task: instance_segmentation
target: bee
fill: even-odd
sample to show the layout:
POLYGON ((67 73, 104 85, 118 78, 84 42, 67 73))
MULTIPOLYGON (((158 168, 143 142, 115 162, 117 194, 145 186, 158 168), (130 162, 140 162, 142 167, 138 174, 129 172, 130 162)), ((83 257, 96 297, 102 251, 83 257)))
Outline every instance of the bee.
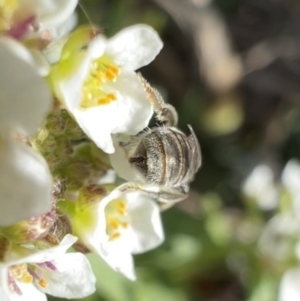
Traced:
MULTIPOLYGON (((157 201, 161 209, 164 210, 181 201, 187 198, 190 184, 201 165, 201 154, 199 142, 191 126, 187 125, 191 133, 187 135, 177 128, 178 115, 175 109, 172 105, 166 103, 160 93, 155 89, 143 78, 141 74, 138 74, 148 99, 153 107, 159 125, 152 128, 147 128, 135 136, 130 136, 126 142, 119 142, 119 146, 125 155, 126 164, 129 164, 132 171, 131 176, 128 177, 128 169, 125 176, 119 175, 132 182, 128 182, 118 187, 121 192, 132 191, 142 191, 157 201)), ((113 167, 115 167, 114 160, 112 160, 113 167)))

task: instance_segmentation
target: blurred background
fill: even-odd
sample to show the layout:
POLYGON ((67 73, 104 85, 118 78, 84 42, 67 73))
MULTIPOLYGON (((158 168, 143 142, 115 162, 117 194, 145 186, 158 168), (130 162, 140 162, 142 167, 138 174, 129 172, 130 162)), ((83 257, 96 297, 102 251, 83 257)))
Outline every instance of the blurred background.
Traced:
POLYGON ((81 0, 84 10, 78 9, 79 23, 89 23, 88 19, 99 26, 108 37, 129 25, 140 23, 149 24, 157 30, 164 43, 164 48, 155 61, 140 71, 162 93, 166 100, 175 106, 179 114, 179 127, 188 133, 187 124, 191 124, 199 138, 202 150, 203 164, 193 184, 189 199, 162 214, 166 237, 164 244, 156 250, 135 257, 138 280, 132 283, 113 271, 97 258, 89 256, 98 280, 96 293, 84 301, 253 301, 300 300, 299 240, 300 236, 300 119, 300 2, 295 0, 81 0))

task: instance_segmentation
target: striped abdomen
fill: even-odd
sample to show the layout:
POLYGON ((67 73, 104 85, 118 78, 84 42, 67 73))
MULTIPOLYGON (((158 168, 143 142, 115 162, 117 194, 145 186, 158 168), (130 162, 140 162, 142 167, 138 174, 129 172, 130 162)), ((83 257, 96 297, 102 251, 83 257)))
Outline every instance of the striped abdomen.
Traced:
POLYGON ((141 142, 145 151, 146 161, 145 167, 147 170, 145 176, 148 183, 154 183, 174 187, 189 183, 192 179, 196 171, 193 165, 195 149, 195 145, 193 145, 193 141, 182 132, 173 127, 158 127, 152 129, 150 132, 146 133, 141 142))

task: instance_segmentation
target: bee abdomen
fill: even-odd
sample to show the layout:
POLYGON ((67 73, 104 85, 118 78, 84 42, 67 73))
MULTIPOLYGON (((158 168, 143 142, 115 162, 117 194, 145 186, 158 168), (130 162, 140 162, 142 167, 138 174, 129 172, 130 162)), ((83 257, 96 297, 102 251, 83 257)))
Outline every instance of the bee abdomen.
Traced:
POLYGON ((189 153, 190 148, 185 134, 173 127, 157 127, 159 128, 154 128, 150 134, 148 134, 148 145, 146 146, 148 149, 147 153, 148 153, 147 163, 148 167, 148 180, 157 184, 175 187, 177 184, 179 185, 183 184, 188 171, 189 153))

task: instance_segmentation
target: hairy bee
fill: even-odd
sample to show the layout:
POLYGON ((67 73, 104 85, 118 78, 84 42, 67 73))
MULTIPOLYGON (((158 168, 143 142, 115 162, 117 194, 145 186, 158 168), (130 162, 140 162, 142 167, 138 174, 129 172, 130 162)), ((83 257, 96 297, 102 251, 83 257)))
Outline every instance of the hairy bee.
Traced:
POLYGON ((119 146, 123 149, 127 161, 131 167, 132 171, 132 176, 123 178, 133 181, 124 184, 119 187, 120 191, 137 190, 145 192, 155 199, 156 199, 162 209, 168 208, 175 203, 185 199, 188 195, 189 185, 193 179, 201 164, 201 154, 199 142, 191 126, 189 126, 190 134, 188 136, 176 127, 178 118, 177 113, 173 106, 167 104, 157 90, 151 87, 145 79, 139 74, 143 86, 148 98, 152 105, 156 114, 157 119, 161 125, 143 131, 135 136, 131 136, 126 143, 120 141, 119 146))

